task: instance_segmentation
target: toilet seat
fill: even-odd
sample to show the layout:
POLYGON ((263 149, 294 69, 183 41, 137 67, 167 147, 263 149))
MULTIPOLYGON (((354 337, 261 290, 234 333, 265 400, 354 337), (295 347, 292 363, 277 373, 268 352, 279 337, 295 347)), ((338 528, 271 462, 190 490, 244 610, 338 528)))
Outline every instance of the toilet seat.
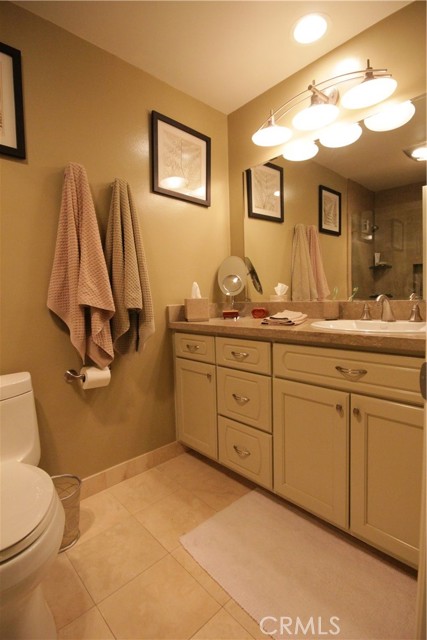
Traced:
POLYGON ((1 464, 0 469, 1 480, 0 497, 1 512, 0 535, 0 563, 8 560, 29 547, 43 532, 49 524, 55 513, 55 506, 58 499, 54 485, 49 475, 41 469, 32 465, 11 461, 1 464))

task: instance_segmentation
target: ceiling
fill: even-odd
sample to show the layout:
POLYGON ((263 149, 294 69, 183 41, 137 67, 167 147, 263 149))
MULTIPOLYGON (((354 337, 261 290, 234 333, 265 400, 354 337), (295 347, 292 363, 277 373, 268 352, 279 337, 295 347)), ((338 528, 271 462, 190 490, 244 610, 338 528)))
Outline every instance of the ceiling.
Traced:
MULTIPOLYGON (((147 72, 170 85, 224 113, 229 114, 354 36, 411 2, 392 0, 321 0, 317 1, 295 0, 155 0, 95 0, 23 0, 15 3, 147 72), (328 33, 319 42, 311 45, 299 45, 292 40, 292 28, 299 17, 314 11, 327 15, 330 26, 328 33)), ((425 163, 416 163, 405 156, 401 150, 425 139, 425 101, 410 123, 398 130, 381 135, 381 144, 375 141, 374 135, 367 131, 350 151, 321 149, 315 160, 375 191, 413 182, 425 181, 425 163)))
POLYGON ((32 0, 15 2, 20 6, 54 23, 162 80, 172 86, 226 114, 230 113, 369 27, 411 2, 395 0, 339 0, 306 1, 302 0, 224 0, 220 1, 200 0, 114 1, 32 0), (325 14, 330 22, 328 33, 317 43, 310 45, 299 45, 292 40, 292 27, 301 16, 314 11, 325 14))

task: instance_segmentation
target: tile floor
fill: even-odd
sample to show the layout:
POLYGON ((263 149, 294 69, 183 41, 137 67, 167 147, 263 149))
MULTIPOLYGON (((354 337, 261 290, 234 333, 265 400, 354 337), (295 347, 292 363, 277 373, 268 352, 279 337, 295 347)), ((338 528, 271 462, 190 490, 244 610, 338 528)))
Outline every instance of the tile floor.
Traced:
POLYGON ((184 453, 156 467, 81 501, 80 518, 81 538, 71 549, 59 554, 44 585, 45 594, 56 621, 59 639, 85 640, 130 639, 159 639, 237 640, 265 638, 258 626, 192 558, 179 543, 179 537, 254 488, 252 484, 193 453, 184 453))

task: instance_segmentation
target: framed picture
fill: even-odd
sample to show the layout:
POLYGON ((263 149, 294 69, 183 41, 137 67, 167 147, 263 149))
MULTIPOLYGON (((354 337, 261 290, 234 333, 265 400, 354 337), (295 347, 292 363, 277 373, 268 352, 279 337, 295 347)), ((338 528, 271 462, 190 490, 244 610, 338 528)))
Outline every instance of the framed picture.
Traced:
POLYGON ((205 206, 210 206, 211 139, 210 138, 172 119, 153 110, 151 115, 152 141, 151 159, 152 163, 152 190, 156 193, 205 206))
POLYGON ((319 232, 337 236, 341 235, 341 193, 320 184, 319 189, 319 232))
POLYGON ((283 182, 283 168, 270 163, 266 163, 246 170, 247 201, 249 217, 262 219, 280 223, 284 222, 284 205, 283 182))
POLYGON ((21 55, 20 51, 0 42, 0 154, 22 159, 26 158, 25 147, 23 108, 22 77, 21 70, 21 55))

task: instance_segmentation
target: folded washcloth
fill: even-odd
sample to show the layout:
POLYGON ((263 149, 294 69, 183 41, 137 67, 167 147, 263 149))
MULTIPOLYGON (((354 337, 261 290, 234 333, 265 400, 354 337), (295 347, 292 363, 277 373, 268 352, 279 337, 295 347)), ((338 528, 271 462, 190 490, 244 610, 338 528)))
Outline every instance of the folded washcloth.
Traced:
POLYGON ((269 325, 294 326, 302 323, 307 319, 307 315, 300 312, 284 311, 275 314, 266 318, 262 322, 262 324, 269 325))

